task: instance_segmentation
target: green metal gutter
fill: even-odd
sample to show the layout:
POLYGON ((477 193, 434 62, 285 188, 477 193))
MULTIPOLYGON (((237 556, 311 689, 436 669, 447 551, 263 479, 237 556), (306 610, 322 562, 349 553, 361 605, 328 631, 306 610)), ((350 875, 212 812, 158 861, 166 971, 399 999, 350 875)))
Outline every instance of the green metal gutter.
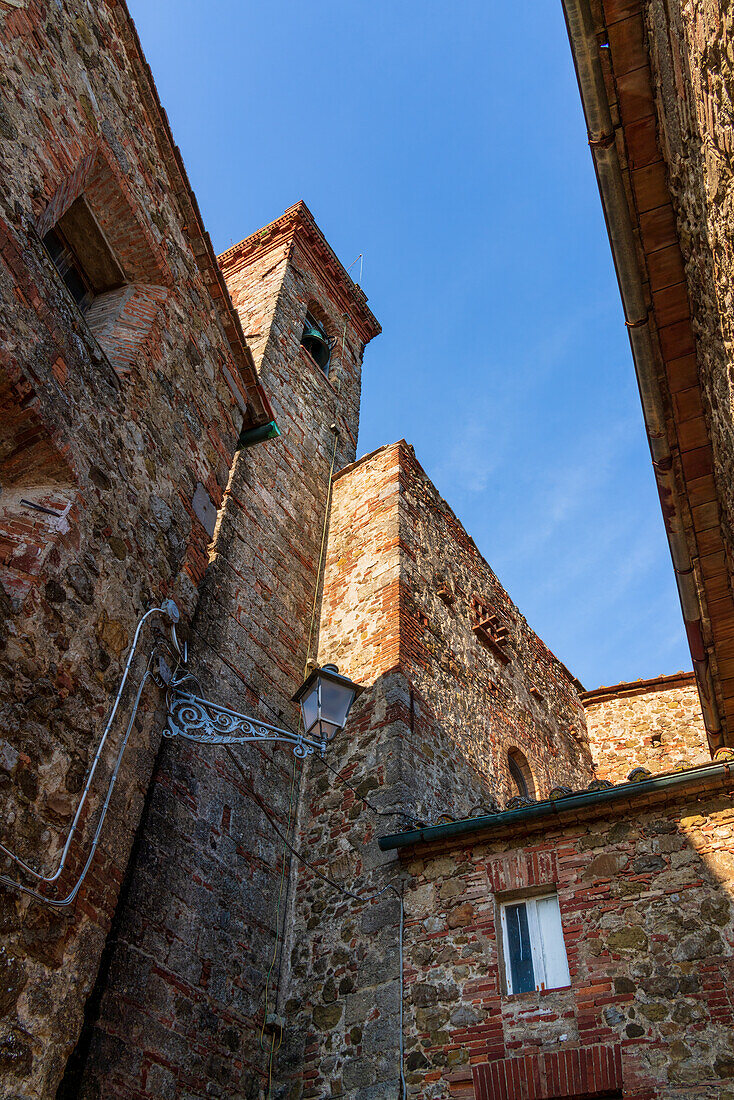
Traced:
POLYGON ((378 843, 382 852, 438 841, 447 841, 490 830, 532 823, 542 819, 562 818, 568 813, 592 807, 602 808, 624 800, 635 799, 644 795, 703 783, 718 778, 725 781, 731 780, 731 762, 723 761, 680 772, 657 776, 635 783, 627 783, 593 792, 583 792, 501 813, 463 820, 380 837, 378 843))
POLYGON ((278 437, 281 435, 280 431, 275 421, 271 421, 260 426, 248 429, 243 429, 239 437, 236 449, 239 450, 252 446, 264 441, 278 437))

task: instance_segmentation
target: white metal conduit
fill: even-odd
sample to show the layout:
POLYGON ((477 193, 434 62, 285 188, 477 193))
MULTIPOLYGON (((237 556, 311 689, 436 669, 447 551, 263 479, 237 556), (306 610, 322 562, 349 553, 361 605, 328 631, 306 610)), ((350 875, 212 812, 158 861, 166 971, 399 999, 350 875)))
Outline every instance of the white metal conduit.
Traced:
MULTIPOLYGON (((111 730, 136 651, 142 628, 147 619, 154 614, 161 614, 173 628, 179 617, 178 609, 172 600, 165 600, 161 606, 152 608, 143 615, 138 623, 117 694, 85 782, 81 797, 63 847, 58 865, 53 873, 45 874, 36 870, 11 850, 0 843, 0 851, 40 884, 51 884, 58 880, 64 870, 73 839, 78 829, 82 813, 88 797, 95 774, 111 730)), ((123 757, 138 709, 144 687, 151 675, 151 661, 150 657, 135 698, 130 718, 119 749, 91 846, 89 854, 82 870, 69 893, 61 899, 51 898, 30 887, 18 882, 6 875, 0 873, 0 884, 28 895, 41 902, 54 908, 63 908, 73 903, 81 887, 95 855, 123 757)))

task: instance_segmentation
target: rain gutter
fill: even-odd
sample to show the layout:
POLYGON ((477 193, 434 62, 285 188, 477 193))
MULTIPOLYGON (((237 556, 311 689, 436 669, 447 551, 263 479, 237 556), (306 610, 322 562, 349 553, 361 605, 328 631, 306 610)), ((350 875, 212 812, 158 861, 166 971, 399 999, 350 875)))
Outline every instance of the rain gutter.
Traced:
POLYGON ((672 454, 668 439, 664 407, 657 374, 657 360, 650 329, 650 319, 639 266, 635 239, 616 142, 616 134, 609 106, 596 31, 588 0, 562 0, 591 149, 627 325, 642 404, 644 418, 687 635, 706 729, 712 751, 722 745, 722 729, 709 660, 703 637, 701 604, 682 518, 680 495, 675 482, 672 454))
POLYGON ((461 840, 473 834, 517 828, 521 831, 536 822, 546 819, 556 819, 561 823, 566 818, 589 808, 605 808, 619 802, 636 800, 646 795, 682 791, 689 787, 693 790, 709 787, 714 780, 719 780, 726 791, 732 789, 731 761, 723 761, 680 772, 672 773, 591 792, 582 792, 504 812, 408 831, 378 838, 379 850, 388 851, 423 844, 461 840))

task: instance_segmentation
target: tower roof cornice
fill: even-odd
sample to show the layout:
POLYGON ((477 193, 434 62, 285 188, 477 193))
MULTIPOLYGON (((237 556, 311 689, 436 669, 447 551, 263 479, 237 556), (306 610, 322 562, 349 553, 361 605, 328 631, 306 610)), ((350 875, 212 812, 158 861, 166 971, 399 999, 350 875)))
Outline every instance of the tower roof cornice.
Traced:
POLYGON ((282 244, 287 247, 295 242, 299 244, 332 292, 333 298, 352 318, 359 328, 364 342, 368 342, 383 330, 368 306, 366 294, 352 279, 326 240, 305 202, 300 200, 275 220, 247 237, 218 256, 218 261, 225 276, 282 244))

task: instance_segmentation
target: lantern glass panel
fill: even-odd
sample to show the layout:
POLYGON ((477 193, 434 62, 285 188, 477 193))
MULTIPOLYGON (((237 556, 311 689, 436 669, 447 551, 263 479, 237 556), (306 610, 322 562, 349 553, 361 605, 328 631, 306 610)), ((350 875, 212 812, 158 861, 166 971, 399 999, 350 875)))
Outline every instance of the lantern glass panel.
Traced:
POLYGON ((323 740, 329 740, 338 732, 341 727, 338 725, 334 724, 322 719, 318 726, 319 737, 323 740))
POLYGON ((350 706, 355 694, 351 685, 344 685, 324 678, 321 682, 321 715, 323 722, 338 728, 344 725, 350 706))
POLYGON ((315 683, 310 691, 301 700, 304 729, 307 734, 312 732, 316 726, 318 721, 318 683, 315 683))

